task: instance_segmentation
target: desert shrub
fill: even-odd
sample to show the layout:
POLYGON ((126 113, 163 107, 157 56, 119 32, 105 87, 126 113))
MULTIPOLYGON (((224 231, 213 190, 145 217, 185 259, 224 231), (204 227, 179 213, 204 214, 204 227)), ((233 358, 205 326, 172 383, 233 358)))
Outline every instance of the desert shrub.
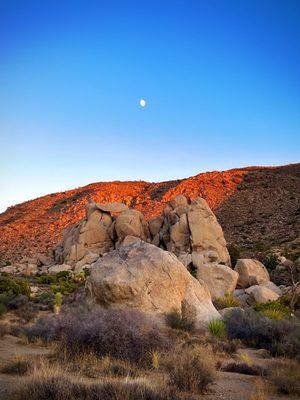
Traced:
POLYGON ((100 357, 109 356, 119 359, 123 359, 138 362, 145 362, 151 351, 163 348, 167 348, 170 344, 169 340, 155 321, 138 310, 104 309, 99 309, 91 312, 83 313, 76 309, 74 313, 62 313, 56 316, 45 317, 38 320, 36 324, 30 327, 25 327, 23 331, 29 340, 32 341, 39 338, 47 342, 48 341, 60 339, 61 345, 71 357, 79 353, 92 352, 100 357))
POLYGON ((14 277, 9 275, 4 274, 0 274, 0 294, 10 294, 14 296, 24 295, 28 297, 30 296, 30 287, 27 281, 20 279, 14 277))
POLYGON ((97 384, 87 384, 72 381, 68 376, 51 376, 49 377, 37 377, 24 385, 17 393, 14 400, 39 400, 43 399, 60 400, 109 400, 113 399, 132 400, 177 400, 177 397, 164 391, 157 392, 141 383, 123 382, 113 382, 97 384))
POLYGON ((186 318, 183 318, 181 314, 180 313, 176 311, 172 311, 166 315, 166 321, 167 325, 173 329, 181 330, 186 331, 193 331, 194 329, 194 323, 186 318))
POLYGON ((240 307, 241 305, 239 300, 231 293, 226 293, 224 296, 224 297, 216 299, 214 302, 215 307, 219 310, 224 308, 233 307, 240 307))
POLYGON ((216 319, 215 320, 211 320, 208 324, 208 326, 207 326, 210 333, 215 336, 220 338, 226 336, 226 326, 222 319, 216 319))
POLYGON ((231 260, 233 266, 235 266, 239 258, 242 258, 242 252, 241 248, 236 245, 232 244, 228 246, 228 250, 231 260))
POLYGON ((34 342, 36 340, 40 339, 45 342, 53 341, 59 339, 61 334, 62 328, 60 319, 57 317, 52 315, 50 316, 42 317, 37 320, 35 324, 31 326, 23 327, 20 333, 25 335, 30 342, 34 342))
POLYGON ((26 303, 22 306, 16 309, 15 314, 26 323, 30 322, 31 321, 37 316, 38 310, 37 306, 34 304, 30 302, 29 302, 27 303, 26 303))
POLYGON ((279 393, 291 395, 300 395, 300 365, 296 362, 291 360, 279 361, 272 371, 271 377, 271 381, 276 388, 279 393))
POLYGON ((189 391, 195 393, 203 393, 215 379, 215 369, 211 352, 210 354, 206 348, 196 347, 185 348, 170 352, 162 362, 165 370, 168 372, 169 376, 170 385, 175 387, 181 391, 189 391))
POLYGON ((268 350, 273 355, 284 355, 294 357, 299 355, 300 347, 300 330, 299 321, 286 319, 277 321, 276 320, 272 320, 252 310, 246 310, 244 311, 236 310, 225 316, 224 319, 226 326, 227 334, 230 339, 240 339, 247 345, 257 348, 263 348, 268 350))
POLYGON ((226 363, 221 367, 221 371, 237 373, 256 376, 265 376, 269 373, 268 372, 267 368, 258 364, 254 364, 250 365, 248 363, 242 362, 237 362, 234 361, 226 363))
POLYGON ((279 263, 279 262, 278 258, 276 254, 269 254, 264 258, 263 263, 268 270, 271 271, 275 270, 275 269, 279 263))

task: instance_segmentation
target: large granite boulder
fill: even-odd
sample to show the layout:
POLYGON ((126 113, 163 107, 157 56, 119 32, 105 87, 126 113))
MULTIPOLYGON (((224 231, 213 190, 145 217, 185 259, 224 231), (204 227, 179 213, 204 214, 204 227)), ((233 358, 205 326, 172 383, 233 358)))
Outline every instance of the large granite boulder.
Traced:
POLYGON ((91 302, 110 307, 119 306, 138 308, 145 312, 163 315, 175 311, 179 312, 182 316, 190 319, 198 326, 205 325, 210 319, 221 318, 212 303, 210 293, 206 284, 193 278, 184 266, 175 255, 136 238, 129 241, 127 237, 125 242, 116 249, 98 259, 92 266, 86 284, 87 297, 91 302))
MULTIPOLYGON (((109 229, 113 222, 112 216, 107 212, 101 211, 98 207, 105 208, 104 206, 93 203, 89 203, 86 208, 86 217, 74 225, 69 228, 64 232, 63 237, 54 250, 54 258, 56 263, 67 263, 71 265, 75 265, 87 255, 91 253, 95 254, 102 255, 114 248, 113 242, 109 234, 109 229)), ((113 207, 108 204, 106 209, 114 209, 116 203, 112 203, 113 207)))
POLYGON ((239 275, 236 271, 232 270, 230 267, 220 264, 205 264, 197 268, 197 279, 202 280, 206 283, 209 289, 212 299, 215 300, 222 297, 226 294, 232 294, 235 290, 239 275))
POLYGON ((118 242, 122 242, 126 236, 134 236, 146 241, 150 236, 149 228, 147 223, 144 218, 143 214, 139 210, 130 210, 123 211, 116 219, 115 222, 114 227, 118 241, 118 242))
POLYGON ((269 281, 270 279, 269 273, 263 264, 257 260, 253 259, 239 259, 234 269, 239 273, 239 277, 237 285, 241 288, 246 288, 250 286, 263 284, 269 281))

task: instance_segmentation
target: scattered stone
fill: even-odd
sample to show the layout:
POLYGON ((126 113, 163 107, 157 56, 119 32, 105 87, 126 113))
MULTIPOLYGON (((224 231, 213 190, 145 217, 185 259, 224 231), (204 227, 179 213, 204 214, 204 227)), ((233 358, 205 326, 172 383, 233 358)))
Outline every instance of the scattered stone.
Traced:
POLYGON ((269 301, 273 301, 278 299, 279 295, 272 290, 264 286, 257 285, 249 287, 245 290, 247 294, 248 294, 252 297, 255 302, 262 303, 266 303, 269 301))
POLYGON ((70 265, 66 264, 62 264, 60 265, 55 265, 51 267, 48 269, 48 273, 51 275, 54 275, 58 273, 59 272, 65 271, 69 271, 73 269, 72 268, 70 265))

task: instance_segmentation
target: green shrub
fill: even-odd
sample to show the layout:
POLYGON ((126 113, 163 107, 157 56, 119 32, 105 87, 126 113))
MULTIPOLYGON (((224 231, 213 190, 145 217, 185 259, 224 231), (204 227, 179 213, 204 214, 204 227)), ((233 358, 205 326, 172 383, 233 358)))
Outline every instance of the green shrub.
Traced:
POLYGON ((9 275, 1 274, 0 277, 0 294, 10 294, 14 296, 23 295, 27 296, 28 298, 30 295, 30 287, 27 281, 19 279, 9 275))
POLYGON ((59 293, 65 294, 69 294, 75 291, 77 287, 85 282, 87 274, 85 271, 76 273, 69 271, 62 271, 54 275, 48 275, 44 274, 36 278, 39 283, 44 284, 49 284, 51 289, 54 294, 59 293))
POLYGON ((240 301, 232 294, 230 293, 226 293, 224 297, 216 299, 214 302, 215 307, 219 310, 224 308, 233 307, 240 307, 241 305, 240 301))
POLYGON ((208 329, 211 334, 217 337, 221 338, 226 336, 226 327, 224 322, 220 319, 216 319, 211 321, 208 323, 208 329))
POLYGON ((291 311, 283 298, 277 300, 266 302, 268 303, 255 303, 253 307, 255 311, 261 312, 261 313, 267 317, 272 319, 279 320, 285 317, 285 316, 289 316, 291 315, 291 311))

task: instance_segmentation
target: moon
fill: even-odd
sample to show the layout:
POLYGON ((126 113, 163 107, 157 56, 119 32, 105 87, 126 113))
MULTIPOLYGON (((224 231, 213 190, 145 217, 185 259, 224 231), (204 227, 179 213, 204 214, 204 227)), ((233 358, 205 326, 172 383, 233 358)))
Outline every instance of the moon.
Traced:
POLYGON ((146 101, 144 99, 140 99, 139 103, 141 107, 145 107, 146 105, 146 101))

